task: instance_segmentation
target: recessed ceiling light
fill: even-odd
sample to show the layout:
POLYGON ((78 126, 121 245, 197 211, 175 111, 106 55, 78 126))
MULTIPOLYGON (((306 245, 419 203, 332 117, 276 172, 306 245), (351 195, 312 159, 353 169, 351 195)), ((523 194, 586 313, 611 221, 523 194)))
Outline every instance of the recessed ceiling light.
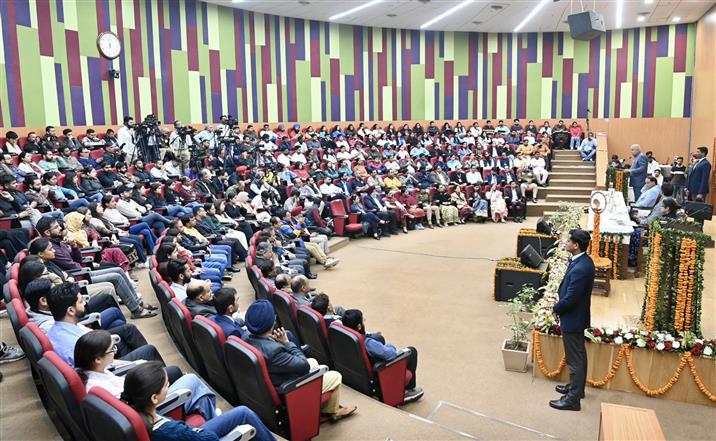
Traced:
POLYGON ((302 5, 309 5, 310 3, 310 1, 306 0, 298 0, 298 3, 302 5))
POLYGON ((547 4, 549 0, 542 0, 538 5, 533 8, 530 12, 518 25, 513 31, 513 32, 517 32, 523 27, 547 4))
POLYGON ((422 29, 426 28, 452 14, 468 5, 474 1, 472 0, 463 0, 462 2, 440 14, 432 19, 422 24, 420 27, 422 29))
POLYGON ((329 17, 329 21, 337 20, 366 8, 370 7, 382 2, 384 0, 373 0, 343 12, 329 17))
POLYGON ((391 13, 385 15, 388 17, 393 18, 397 17, 397 14, 391 13))
POLYGON ((654 1, 655 0, 645 0, 645 4, 652 4, 654 1))
POLYGON ((672 21, 675 22, 679 22, 681 21, 681 17, 677 16, 676 16, 672 18, 672 21))
POLYGON ((637 16, 637 21, 640 22, 644 22, 646 20, 646 16, 641 14, 637 16))

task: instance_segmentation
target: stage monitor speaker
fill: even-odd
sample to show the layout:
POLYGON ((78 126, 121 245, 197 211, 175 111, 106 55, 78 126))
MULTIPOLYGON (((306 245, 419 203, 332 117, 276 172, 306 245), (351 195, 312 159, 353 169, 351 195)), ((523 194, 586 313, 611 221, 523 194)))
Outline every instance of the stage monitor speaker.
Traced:
POLYGON ((713 211, 713 205, 701 202, 693 201, 689 201, 684 203, 684 208, 687 216, 692 217, 694 220, 702 222, 703 221, 712 219, 713 211))
POLYGON ((581 40, 588 41, 606 34, 606 29, 603 16, 595 11, 590 10, 568 16, 568 21, 571 37, 576 40, 581 40))
POLYGON ((543 261, 543 260, 539 252, 536 251, 531 245, 527 245, 520 254, 520 260, 522 264, 531 268, 538 268, 543 261))
POLYGON ((545 217, 541 217, 538 221, 536 227, 536 232, 542 234, 548 235, 552 235, 553 234, 551 225, 550 225, 548 221, 543 218, 545 217))

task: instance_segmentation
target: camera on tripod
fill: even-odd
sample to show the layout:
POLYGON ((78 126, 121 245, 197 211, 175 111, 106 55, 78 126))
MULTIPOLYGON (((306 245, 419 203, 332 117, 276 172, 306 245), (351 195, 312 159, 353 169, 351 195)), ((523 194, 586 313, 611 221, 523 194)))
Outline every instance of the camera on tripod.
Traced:
POLYGON ((190 126, 182 126, 176 128, 176 131, 178 135, 183 137, 188 135, 192 136, 191 135, 195 134, 197 130, 194 128, 190 126))
POLYGON ((161 135, 162 133, 159 127, 161 123, 154 114, 148 114, 142 122, 135 127, 135 131, 140 135, 161 135))

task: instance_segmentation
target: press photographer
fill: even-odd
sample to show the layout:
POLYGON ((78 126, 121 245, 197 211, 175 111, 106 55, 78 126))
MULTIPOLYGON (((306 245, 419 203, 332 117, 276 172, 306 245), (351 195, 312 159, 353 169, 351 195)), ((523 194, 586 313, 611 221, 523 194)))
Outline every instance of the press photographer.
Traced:
POLYGON ((175 157, 179 159, 182 165, 182 169, 188 165, 191 158, 190 149, 194 144, 193 135, 197 130, 190 126, 184 126, 181 121, 176 120, 174 123, 175 130, 171 132, 169 139, 169 148, 175 156, 175 157))

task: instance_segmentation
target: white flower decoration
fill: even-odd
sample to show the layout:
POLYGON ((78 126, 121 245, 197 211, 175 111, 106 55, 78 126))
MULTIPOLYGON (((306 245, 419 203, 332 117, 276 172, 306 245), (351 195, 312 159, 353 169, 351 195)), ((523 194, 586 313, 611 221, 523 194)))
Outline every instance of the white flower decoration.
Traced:
POLYGON ((656 345, 656 349, 659 351, 663 351, 665 347, 665 344, 662 342, 658 342, 656 345))
POLYGON ((676 349, 680 348, 681 345, 680 342, 676 341, 674 341, 671 348, 676 349))
POLYGON ((646 346, 646 341, 640 338, 639 338, 636 343, 638 347, 643 348, 646 346))
POLYGON ((707 346, 708 347, 705 347, 703 351, 703 355, 708 356, 710 356, 714 353, 713 352, 712 348, 707 346))
POLYGON ((605 332, 607 335, 611 335, 614 334, 614 330, 611 328, 607 328, 606 327, 605 332))
POLYGON ((614 342, 616 345, 620 345, 623 344, 623 338, 621 336, 617 336, 614 340, 614 342))
POLYGON ((626 332, 628 333, 624 334, 624 338, 628 340, 633 339, 634 337, 634 335, 630 332, 626 332))

